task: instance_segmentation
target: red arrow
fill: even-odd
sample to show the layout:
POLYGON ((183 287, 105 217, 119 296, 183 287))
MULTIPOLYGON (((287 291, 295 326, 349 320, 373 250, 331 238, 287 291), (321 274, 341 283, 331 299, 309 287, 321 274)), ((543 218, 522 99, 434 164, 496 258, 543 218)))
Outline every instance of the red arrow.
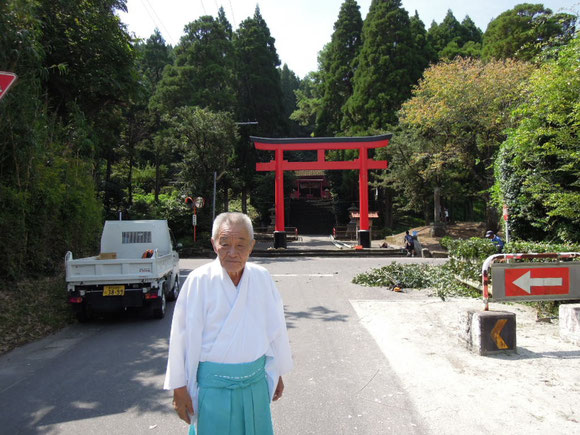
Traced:
POLYGON ((522 268, 506 269, 505 274, 506 296, 528 296, 541 295, 568 294, 570 289, 569 280, 569 268, 563 267, 556 267, 552 268, 522 268))
POLYGON ((13 84, 16 80, 17 78, 16 74, 8 72, 4 72, 0 71, 0 100, 5 95, 8 90, 13 84))

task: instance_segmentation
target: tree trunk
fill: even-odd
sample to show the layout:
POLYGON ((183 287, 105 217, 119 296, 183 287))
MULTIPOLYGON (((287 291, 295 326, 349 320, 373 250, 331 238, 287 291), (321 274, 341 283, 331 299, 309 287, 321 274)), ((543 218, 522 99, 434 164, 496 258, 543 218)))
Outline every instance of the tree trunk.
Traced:
POLYGON ((228 212, 229 210, 229 188, 226 186, 223 187, 224 193, 223 192, 224 197, 223 204, 223 208, 224 212, 228 212))
POLYGON ((434 191, 434 212, 433 210, 434 224, 436 225, 441 223, 441 207, 440 188, 435 186, 434 191))
POLYGON ((384 223, 385 227, 392 228, 393 226, 393 197, 391 189, 384 189, 385 198, 384 199, 384 223))
POLYGON ((430 218, 431 214, 430 201, 426 200, 424 202, 424 211, 423 209, 424 214, 425 224, 426 226, 430 225, 430 218))
POLYGON ((242 204, 241 203, 242 208, 242 212, 245 214, 247 214, 247 187, 245 184, 242 188, 242 196, 241 200, 242 204))
POLYGON ((491 203, 489 200, 486 200, 485 206, 486 214, 486 226, 487 230, 493 230, 496 234, 499 229, 499 214, 497 210, 491 203))
POLYGON ((157 204, 159 202, 160 184, 160 160, 158 156, 156 154, 155 161, 155 180, 154 199, 157 204))
POLYGON ((104 200, 105 216, 108 217, 110 210, 110 197, 111 199, 110 190, 110 181, 112 170, 112 165, 110 156, 107 156, 107 163, 105 177, 104 200))
POLYGON ((441 220, 441 203, 440 188, 436 187, 434 190, 434 199, 433 216, 434 218, 433 225, 431 228, 431 235, 435 237, 440 237, 445 235, 445 227, 441 220))
POLYGON ((132 207, 132 197, 133 193, 132 184, 132 176, 134 161, 132 154, 129 159, 129 164, 128 181, 127 179, 128 185, 128 207, 132 207))

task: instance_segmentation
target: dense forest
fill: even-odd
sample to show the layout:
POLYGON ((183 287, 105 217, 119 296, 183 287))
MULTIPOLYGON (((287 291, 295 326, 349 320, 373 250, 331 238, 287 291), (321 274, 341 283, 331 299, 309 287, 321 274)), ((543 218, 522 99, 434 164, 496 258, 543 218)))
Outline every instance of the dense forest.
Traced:
MULTIPOLYGON (((539 4, 521 4, 497 16, 482 32, 467 15, 459 22, 450 9, 442 23, 432 22, 428 30, 416 11, 412 16, 397 0, 373 0, 364 20, 356 0, 344 0, 328 43, 320 50, 317 70, 300 79, 287 65, 281 65, 272 35, 258 8, 234 30, 222 10, 215 16, 203 16, 187 24, 177 46, 168 45, 158 30, 144 41, 132 37, 115 12, 126 9, 126 0, 8 0, 0 3, 0 70, 17 73, 19 79, 0 102, 0 267, 6 280, 54 274, 61 267, 66 250, 78 256, 95 252, 104 219, 166 218, 181 241, 191 241, 191 211, 183 199, 189 195, 207 198, 207 208, 199 212, 199 228, 209 229, 214 174, 219 177, 216 212, 235 209, 250 213, 257 224, 267 223, 273 200, 273 175, 255 172, 255 161, 269 157, 256 153, 248 137, 352 136, 394 133, 391 146, 377 151, 377 157, 390 161, 390 169, 371 173, 374 207, 380 211, 381 224, 386 230, 411 219, 432 220, 434 207, 446 206, 454 219, 485 219, 491 228, 498 226, 502 204, 509 206, 514 237, 529 240, 580 241, 580 75, 580 39, 575 29, 576 15, 553 12, 539 4)), ((356 173, 330 173, 333 196, 346 205, 355 200, 356 173)), ((328 158, 356 158, 344 152, 328 158)))

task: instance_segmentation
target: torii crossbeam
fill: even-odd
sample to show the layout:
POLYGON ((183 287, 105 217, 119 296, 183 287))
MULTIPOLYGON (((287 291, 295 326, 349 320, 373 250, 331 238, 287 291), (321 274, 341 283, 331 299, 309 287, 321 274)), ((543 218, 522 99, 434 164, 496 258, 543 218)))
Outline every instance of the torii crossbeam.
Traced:
POLYGON ((388 146, 392 134, 386 134, 377 136, 363 137, 309 138, 275 138, 249 137, 254 143, 257 150, 275 151, 275 159, 269 162, 256 164, 256 171, 275 171, 275 211, 276 217, 274 237, 274 248, 286 247, 286 238, 284 218, 284 197, 283 174, 284 170, 359 170, 359 199, 360 221, 358 237, 359 243, 366 248, 370 248, 370 237, 368 211, 368 169, 385 169, 389 166, 386 160, 378 161, 368 158, 368 149, 388 146), (326 161, 325 156, 326 150, 344 150, 347 149, 359 149, 359 158, 352 161, 326 161), (309 162, 290 162, 284 159, 284 151, 304 151, 306 150, 317 150, 317 160, 309 162))

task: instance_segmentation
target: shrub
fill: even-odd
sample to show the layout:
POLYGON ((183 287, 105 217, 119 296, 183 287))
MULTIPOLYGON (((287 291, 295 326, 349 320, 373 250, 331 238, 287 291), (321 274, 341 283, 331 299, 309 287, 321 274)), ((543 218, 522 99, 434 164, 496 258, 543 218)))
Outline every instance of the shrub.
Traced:
MULTIPOLYGON (((456 277, 480 283, 483 263, 487 257, 498 252, 495 247, 489 240, 478 238, 473 238, 466 240, 453 239, 446 237, 441 240, 441 245, 449 250, 450 258, 446 264, 439 266, 412 264, 398 264, 393 262, 389 265, 360 274, 353 278, 353 283, 368 286, 391 287, 397 284, 405 288, 424 289, 433 289, 436 295, 444 299, 450 296, 460 296, 481 297, 481 293, 477 290, 458 281, 456 277)), ((513 242, 505 245, 503 253, 531 253, 580 251, 580 245, 551 244, 547 243, 513 242)), ((559 303, 551 302, 534 302, 530 304, 536 308, 539 313, 554 313, 559 303)), ((537 261, 554 261, 550 259, 538 259, 537 261)))

